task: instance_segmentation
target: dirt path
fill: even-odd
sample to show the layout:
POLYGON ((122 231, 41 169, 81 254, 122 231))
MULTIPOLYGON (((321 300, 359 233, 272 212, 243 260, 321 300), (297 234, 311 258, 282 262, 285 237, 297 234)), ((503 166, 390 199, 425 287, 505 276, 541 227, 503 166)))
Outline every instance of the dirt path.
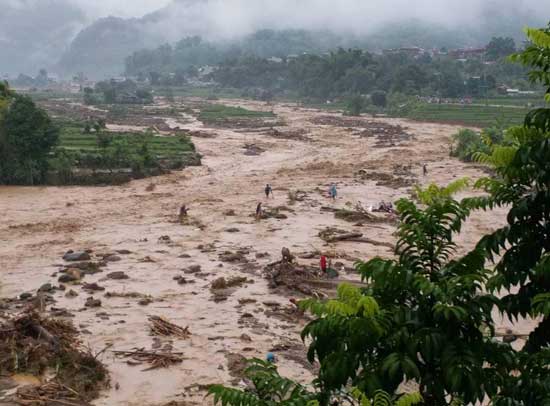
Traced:
MULTIPOLYGON (((104 292, 93 295, 102 300, 102 307, 93 310, 83 307, 88 295, 78 286, 72 287, 80 296, 68 300, 62 291, 55 294, 56 306, 73 312, 75 324, 83 330, 85 341, 98 351, 111 343, 114 349, 150 348, 153 340, 148 331, 147 315, 161 315, 191 330, 190 340, 174 340, 173 347, 187 358, 180 366, 143 373, 143 367, 132 367, 108 354, 105 359, 112 373, 112 387, 94 404, 108 406, 160 404, 175 399, 204 403, 199 385, 231 381, 226 356, 231 353, 262 358, 275 347, 282 373, 306 382, 312 377, 305 364, 299 333, 306 321, 273 316, 273 301, 287 307, 289 296, 271 292, 261 274, 263 266, 279 258, 282 246, 296 253, 320 250, 331 253, 348 267, 356 260, 392 254, 386 247, 355 243, 325 245, 316 235, 327 226, 361 231, 368 237, 381 242, 392 242, 394 226, 383 224, 356 226, 337 219, 319 208, 325 204, 340 208, 360 202, 365 206, 409 195, 407 188, 376 187, 376 181, 360 179, 353 175, 359 170, 394 173, 396 165, 410 165, 418 183, 436 182, 442 185, 465 175, 474 178, 481 175, 480 171, 448 157, 450 137, 457 127, 386 119, 377 121, 404 126, 414 138, 389 148, 375 148, 376 138, 361 138, 355 130, 337 125, 318 125, 310 123, 312 118, 338 115, 277 104, 273 109, 288 125, 287 130, 304 129, 306 140, 282 139, 258 133, 204 128, 196 122, 169 120, 169 124, 202 131, 213 136, 194 138, 197 149, 204 155, 203 166, 148 180, 135 181, 123 187, 86 188, 82 187, 0 188, 0 209, 4 219, 0 227, 1 297, 11 297, 26 291, 32 292, 47 282, 54 282, 63 253, 70 249, 92 249, 96 254, 128 249, 131 253, 108 265, 106 272, 121 271, 130 277, 126 280, 104 280, 105 273, 85 277, 87 282, 97 282, 109 292, 136 292, 151 295, 155 300, 146 307, 137 304, 138 299, 104 297, 104 292), (244 276, 252 280, 221 302, 213 301, 209 285, 220 276, 244 276), (268 207, 289 206, 288 219, 256 221, 251 215, 260 200, 268 207), (220 262, 219 253, 238 250, 247 251, 245 263, 220 262), (176 212, 183 202, 190 208, 190 225, 176 224, 176 212), (308 192, 306 199, 291 206, 287 196, 290 189, 308 192), (339 198, 333 203, 323 195, 332 181, 338 184, 339 198), (248 142, 266 150, 258 156, 246 156, 244 147, 248 142), (274 199, 266 200, 262 194, 265 183, 274 185, 274 199), (181 271, 191 265, 201 265, 200 275, 186 275, 181 271), (194 283, 179 285, 173 278, 180 275, 194 283), (429 175, 424 178, 421 174, 421 163, 428 163, 429 175), (170 243, 159 243, 160 236, 170 236, 170 243), (153 192, 145 189, 152 183, 156 184, 153 192), (252 342, 241 339, 243 333, 251 338, 252 342), (230 210, 236 211, 234 216, 225 215, 230 210)), ((474 216, 459 239, 461 251, 471 248, 480 236, 502 222, 502 211, 474 216)), ((222 101, 256 109, 271 108, 259 103, 236 101, 222 101)))

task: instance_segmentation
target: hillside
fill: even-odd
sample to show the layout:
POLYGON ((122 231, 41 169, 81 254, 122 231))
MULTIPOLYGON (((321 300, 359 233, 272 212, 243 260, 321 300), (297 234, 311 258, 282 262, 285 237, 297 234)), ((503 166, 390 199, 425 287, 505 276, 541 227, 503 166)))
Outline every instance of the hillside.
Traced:
POLYGON ((452 24, 428 16, 403 19, 398 15, 389 14, 386 21, 378 20, 378 16, 365 15, 365 22, 372 20, 372 24, 338 26, 329 23, 308 22, 305 15, 292 15, 287 18, 280 14, 288 11, 275 10, 271 19, 254 15, 254 9, 246 13, 224 15, 235 10, 222 8, 219 2, 204 0, 175 0, 166 7, 137 19, 105 18, 97 21, 79 33, 61 60, 59 67, 64 74, 72 74, 80 70, 96 78, 118 75, 124 70, 124 59, 136 51, 145 48, 158 46, 164 43, 175 43, 183 38, 197 35, 219 44, 224 44, 230 48, 237 46, 242 50, 262 56, 275 56, 303 52, 321 52, 338 46, 367 48, 373 50, 403 46, 443 47, 483 46, 495 35, 512 37, 520 43, 522 36, 522 29, 525 25, 540 26, 545 23, 539 14, 518 4, 501 7, 494 3, 487 3, 475 12, 475 17, 461 16, 452 24), (289 36, 261 35, 267 31, 295 31, 296 35, 288 44, 280 43, 289 36))

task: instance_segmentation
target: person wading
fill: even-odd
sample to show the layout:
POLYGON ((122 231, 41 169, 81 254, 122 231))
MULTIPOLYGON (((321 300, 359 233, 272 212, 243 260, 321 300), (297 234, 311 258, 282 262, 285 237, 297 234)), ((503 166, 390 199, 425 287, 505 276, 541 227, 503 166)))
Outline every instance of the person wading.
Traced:
POLYGON ((325 255, 322 255, 320 258, 320 268, 323 274, 326 273, 327 269, 327 259, 325 255))
POLYGON ((329 196, 334 200, 336 199, 337 195, 337 189, 335 184, 333 183, 332 183, 329 189, 329 196))
POLYGON ((270 195, 271 193, 272 198, 274 197, 273 192, 273 190, 270 184, 266 184, 264 191, 267 199, 270 195))
POLYGON ((179 212, 179 222, 182 223, 188 216, 188 209, 185 204, 181 206, 179 212))
POLYGON ((258 204, 256 208, 256 219, 260 219, 262 215, 262 204, 261 202, 259 203, 258 204))

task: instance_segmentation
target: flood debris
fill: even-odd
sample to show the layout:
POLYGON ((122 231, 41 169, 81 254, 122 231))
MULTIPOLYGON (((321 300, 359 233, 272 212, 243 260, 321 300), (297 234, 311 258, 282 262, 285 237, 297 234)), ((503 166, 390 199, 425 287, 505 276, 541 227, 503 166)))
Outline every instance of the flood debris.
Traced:
POLYGON ((271 128, 259 134, 279 139, 293 140, 298 141, 306 142, 312 140, 305 135, 309 133, 306 129, 300 128, 294 129, 282 130, 275 128, 271 128))
POLYGON ((230 353, 226 355, 227 363, 227 367, 230 375, 235 378, 237 382, 244 377, 244 372, 248 366, 248 362, 246 358, 242 355, 237 353, 230 353))
POLYGON ((162 368, 167 368, 172 365, 182 363, 184 360, 183 353, 179 352, 165 351, 145 350, 145 348, 135 349, 128 351, 113 351, 115 356, 126 358, 128 359, 127 363, 130 365, 141 365, 145 363, 149 364, 150 366, 142 371, 144 372, 162 368))
POLYGON ((288 203, 289 205, 293 205, 297 202, 303 202, 307 198, 308 194, 307 192, 300 190, 290 190, 287 195, 288 197, 288 203))
POLYGON ((231 288, 240 286, 246 283, 251 283, 255 281, 249 280, 245 277, 240 277, 236 276, 228 279, 221 277, 213 281, 211 285, 211 290, 218 290, 231 288))
POLYGON ((332 227, 327 227, 317 234, 322 240, 328 243, 342 242, 345 241, 351 242, 366 243, 377 246, 381 246, 389 248, 394 250, 394 244, 389 243, 381 241, 377 241, 363 236, 363 233, 357 232, 351 232, 332 227))
POLYGON ((96 299, 93 297, 88 297, 85 303, 85 307, 92 308, 102 307, 102 303, 100 299, 96 299))
POLYGON ((356 177, 363 180, 367 180, 376 181, 376 186, 389 187, 387 188, 397 189, 414 186, 417 182, 416 180, 412 175, 406 174, 400 174, 395 175, 391 173, 374 171, 370 171, 365 169, 359 169, 355 174, 356 177))
POLYGON ((370 213, 369 211, 365 209, 359 204, 357 204, 354 209, 349 209, 345 208, 341 209, 337 209, 332 207, 322 206, 320 210, 324 212, 333 212, 335 217, 335 218, 354 223, 388 223, 394 220, 386 216, 381 216, 370 213))
POLYGON ((253 143, 248 143, 243 146, 244 150, 244 155, 249 156, 258 156, 267 151, 263 148, 253 143))
POLYGON ((229 251, 224 251, 223 253, 219 254, 219 260, 223 262, 233 263, 238 262, 246 262, 247 260, 246 256, 249 252, 246 250, 239 250, 235 252, 229 251))
POLYGON ((191 334, 188 327, 183 328, 179 326, 168 321, 166 318, 157 316, 149 316, 150 330, 153 335, 164 336, 173 336, 185 339, 189 338, 191 334))
POLYGON ((306 265, 302 265, 298 264, 288 248, 283 248, 281 260, 267 265, 264 269, 264 277, 269 280, 269 288, 274 289, 281 286, 293 291, 297 291, 307 296, 325 297, 323 293, 308 286, 310 281, 321 278, 320 272, 319 268, 306 265))
POLYGON ((0 327, 0 375, 25 374, 41 378, 46 370, 54 371, 55 375, 43 384, 18 389, 14 399, 14 404, 36 405, 83 405, 99 396, 99 391, 107 386, 109 381, 108 372, 104 365, 98 360, 99 354, 93 355, 90 350, 84 350, 75 327, 68 321, 45 317, 33 312, 26 312, 4 319, 0 327))

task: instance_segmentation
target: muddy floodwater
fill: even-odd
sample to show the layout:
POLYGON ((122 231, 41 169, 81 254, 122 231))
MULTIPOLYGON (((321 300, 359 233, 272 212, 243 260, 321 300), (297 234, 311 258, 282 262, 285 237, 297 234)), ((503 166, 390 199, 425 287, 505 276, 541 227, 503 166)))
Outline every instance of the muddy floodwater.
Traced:
MULTIPOLYGON (((281 373, 303 382, 310 382, 316 367, 308 365, 299 333, 307 321, 304 317, 288 315, 290 299, 300 294, 270 287, 262 274, 264 266, 279 259, 283 247, 304 258, 298 261, 316 266, 319 256, 306 254, 324 252, 347 269, 339 278, 358 281, 359 277, 350 270, 356 260, 392 255, 388 246, 356 242, 325 243, 317 234, 328 226, 358 232, 379 243, 393 243, 395 228, 394 223, 358 224, 337 219, 326 208, 352 208, 359 202, 364 208, 410 195, 412 184, 445 184, 462 177, 477 178, 484 175, 479 168, 448 157, 451 137, 458 127, 390 119, 366 117, 345 122, 339 114, 281 104, 272 105, 238 100, 223 100, 219 103, 273 111, 287 125, 275 131, 258 128, 211 128, 187 116, 179 115, 165 119, 168 126, 194 131, 193 141, 203 157, 203 165, 115 187, 0 187, 0 266, 1 274, 0 297, 13 297, 25 292, 34 292, 45 283, 55 284, 65 251, 90 249, 97 258, 113 253, 117 258, 107 263, 103 272, 86 276, 85 283, 96 282, 106 290, 88 293, 78 284, 68 287, 79 295, 66 298, 66 292, 56 291, 54 307, 71 313, 85 343, 98 352, 109 346, 102 358, 111 372, 111 388, 93 403, 98 406, 163 405, 173 400, 206 405, 204 386, 215 383, 238 383, 229 366, 232 355, 263 358, 270 350, 276 355, 281 373), (182 364, 146 372, 146 366, 129 365, 126 359, 116 358, 111 350, 151 349, 156 340, 150 335, 148 316, 163 316, 179 326, 189 326, 189 339, 162 339, 160 345, 168 345, 185 356, 182 364), (210 288, 213 281, 221 277, 230 278, 236 276, 247 277, 246 282, 229 290, 220 298, 210 288), (285 218, 255 219, 253 214, 259 201, 267 208, 284 207, 285 218), (408 137, 387 140, 383 124, 401 127, 408 137), (177 212, 183 203, 190 209, 186 224, 177 223, 177 212), (338 195, 334 202, 326 194, 331 183, 337 184, 338 195), (99 308, 84 307, 89 296, 102 300, 99 308), (122 270, 129 279, 109 279, 106 274, 122 270), (223 253, 241 253, 239 261, 224 261, 223 253), (273 196, 266 199, 263 188, 269 183, 274 187, 273 196), (297 202, 288 196, 297 191, 303 192, 297 202), (138 303, 146 295, 152 300, 146 305, 138 303), (422 175, 422 165, 427 164, 428 174, 422 175)), ((460 253, 468 250, 484 235, 504 223, 504 210, 474 214, 458 239, 460 253)), ((515 331, 527 333, 531 324, 525 323, 515 331)))

